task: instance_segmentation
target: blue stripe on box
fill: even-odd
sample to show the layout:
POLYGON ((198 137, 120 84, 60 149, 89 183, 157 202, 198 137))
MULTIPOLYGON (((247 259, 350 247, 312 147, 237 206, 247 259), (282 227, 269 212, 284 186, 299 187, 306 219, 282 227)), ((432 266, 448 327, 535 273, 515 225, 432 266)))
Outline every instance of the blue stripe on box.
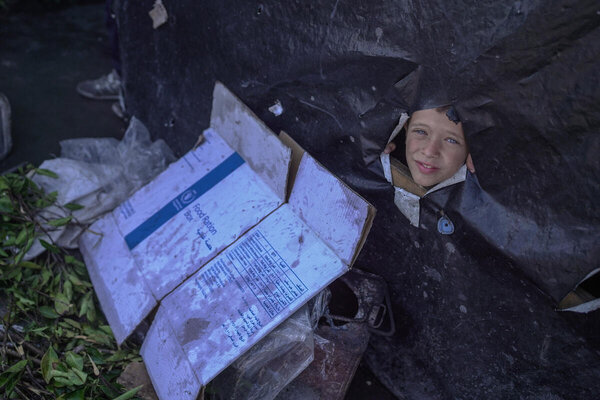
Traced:
POLYGON ((135 229, 125 236, 125 240, 130 250, 134 248, 163 225, 187 206, 211 189, 245 162, 238 153, 234 153, 203 177, 180 194, 135 229))

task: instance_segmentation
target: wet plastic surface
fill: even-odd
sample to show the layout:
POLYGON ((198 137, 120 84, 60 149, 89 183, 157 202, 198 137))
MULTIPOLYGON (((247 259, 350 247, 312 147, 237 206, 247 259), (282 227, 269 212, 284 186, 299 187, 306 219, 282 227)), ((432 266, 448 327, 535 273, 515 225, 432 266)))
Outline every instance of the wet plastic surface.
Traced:
MULTIPOLYGON (((71 216, 81 225, 54 227, 44 224, 44 233, 40 236, 48 242, 47 234, 59 246, 71 249, 77 248, 79 236, 84 232, 86 226, 90 225, 105 213, 110 211, 126 200, 132 194, 160 173, 175 159, 171 150, 161 139, 151 143, 149 132, 139 120, 132 118, 123 140, 119 141, 113 138, 82 138, 60 141, 61 157, 44 161, 39 167, 54 172, 58 177, 50 177, 42 175, 35 175, 31 178, 47 193, 58 192, 56 204, 42 211, 40 221, 71 216), (65 206, 70 203, 78 204, 84 208, 70 212, 65 206)), ((26 254, 25 259, 32 259, 47 250, 37 240, 26 254)))
POLYGON ((399 332, 391 339, 373 340, 367 354, 372 368, 396 395, 420 398, 589 398, 599 391, 600 341, 597 330, 598 312, 579 316, 556 313, 556 304, 599 264, 600 220, 596 205, 600 196, 599 127, 600 15, 596 1, 497 1, 448 3, 440 1, 321 2, 229 1, 209 4, 187 1, 165 4, 170 19, 155 31, 148 14, 153 1, 122 1, 118 16, 123 32, 124 75, 128 107, 180 153, 192 146, 200 130, 208 124, 211 87, 217 78, 239 95, 274 131, 285 130, 333 172, 370 199, 378 208, 378 217, 357 265, 384 276, 391 287, 399 332), (421 228, 412 227, 393 204, 393 192, 376 160, 402 111, 439 105, 453 101, 465 128, 477 172, 464 182, 434 193, 421 200, 421 228), (442 212, 454 225, 454 234, 441 235, 436 228, 442 212))

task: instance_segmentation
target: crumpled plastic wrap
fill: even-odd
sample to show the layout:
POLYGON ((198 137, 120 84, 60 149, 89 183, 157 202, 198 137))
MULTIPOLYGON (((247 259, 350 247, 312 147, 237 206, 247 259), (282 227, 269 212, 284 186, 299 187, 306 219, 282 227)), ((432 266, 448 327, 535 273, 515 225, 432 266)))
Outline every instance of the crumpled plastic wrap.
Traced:
POLYGON ((597 351, 600 309, 582 314, 554 311, 563 298, 600 266, 600 216, 597 205, 600 194, 600 107, 600 17, 597 0, 444 2, 439 0, 283 2, 267 0, 258 3, 229 0, 209 3, 184 0, 169 5, 169 29, 156 36, 147 20, 138 18, 149 7, 143 2, 123 0, 116 13, 123 32, 123 65, 128 107, 161 132, 172 147, 181 150, 194 138, 195 127, 208 125, 214 80, 222 81, 275 132, 285 131, 317 160, 369 200, 379 211, 357 263, 388 280, 398 331, 393 337, 374 339, 366 353, 376 377, 399 398, 563 398, 596 398, 600 388, 600 357, 597 351), (477 172, 465 181, 420 199, 420 227, 414 227, 394 204, 394 189, 385 178, 378 158, 402 112, 452 101, 462 122, 477 172), (454 223, 454 234, 444 235, 436 229, 442 214, 454 223), (276 103, 281 104, 281 114, 268 111, 276 103))
POLYGON ((313 361, 314 353, 314 344, 313 329, 308 307, 305 305, 237 360, 211 382, 211 391, 218 399, 239 400, 271 400, 313 361))
MULTIPOLYGON (((148 130, 141 121, 133 117, 121 141, 113 138, 87 138, 61 141, 61 157, 44 161, 39 167, 57 173, 58 179, 38 174, 32 177, 33 181, 48 193, 58 192, 56 204, 43 210, 38 216, 38 220, 42 221, 60 218, 72 215, 74 224, 60 227, 54 227, 44 224, 45 235, 40 238, 66 248, 77 248, 77 239, 84 229, 105 213, 111 210, 166 168, 169 163, 175 160, 175 156, 167 144, 162 139, 152 142, 148 130), (83 206, 81 210, 70 211, 63 206, 73 203, 83 206)), ((37 240, 24 258, 30 259, 42 253, 45 249, 37 240)))

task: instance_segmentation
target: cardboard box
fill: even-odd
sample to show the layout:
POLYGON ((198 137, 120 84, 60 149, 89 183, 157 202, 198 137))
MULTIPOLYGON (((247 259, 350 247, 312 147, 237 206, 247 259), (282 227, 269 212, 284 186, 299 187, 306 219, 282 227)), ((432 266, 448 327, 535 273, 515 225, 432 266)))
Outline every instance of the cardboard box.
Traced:
POLYGON ((184 156, 111 213, 95 223, 79 242, 99 300, 118 342, 122 342, 158 306, 157 312, 140 351, 160 399, 195 399, 204 385, 322 289, 349 269, 363 244, 375 214, 374 208, 304 152, 283 132, 284 144, 241 102, 219 82, 214 89, 211 127, 204 132, 205 142, 184 156))

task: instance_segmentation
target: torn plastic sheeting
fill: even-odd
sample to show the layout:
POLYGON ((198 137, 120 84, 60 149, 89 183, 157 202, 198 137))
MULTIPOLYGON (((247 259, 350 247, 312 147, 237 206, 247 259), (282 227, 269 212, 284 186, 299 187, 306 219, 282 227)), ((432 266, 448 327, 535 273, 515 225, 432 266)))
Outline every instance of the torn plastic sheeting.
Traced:
POLYGON ((210 389, 223 399, 236 400, 271 400, 313 361, 313 351, 314 345, 312 325, 310 324, 307 305, 303 307, 285 321, 215 378, 211 384, 210 389))
MULTIPOLYGON (((232 2, 198 8, 192 5, 173 4, 173 14, 208 15, 200 31, 184 21, 178 21, 180 32, 195 32, 205 46, 199 47, 183 37, 156 38, 153 47, 141 46, 134 34, 131 38, 131 51, 125 51, 125 62, 152 58, 153 48, 183 56, 201 53, 204 60, 195 79, 189 69, 180 71, 184 82, 198 82, 187 96, 197 100, 199 86, 208 94, 215 76, 233 86, 274 131, 289 130, 299 143, 356 188, 387 191, 385 181, 360 167, 359 151, 380 175, 376 161, 401 111, 455 101, 466 130, 481 184, 503 213, 526 221, 537 233, 529 232, 531 245, 517 248, 507 241, 507 235, 493 236, 498 226, 509 235, 520 227, 506 218, 491 227, 482 220, 472 221, 486 238, 494 238, 494 245, 528 269, 528 275, 558 302, 576 283, 577 277, 563 276, 561 265, 580 266, 583 274, 592 267, 593 255, 584 259, 581 252, 569 259, 553 250, 560 242, 545 239, 561 236, 578 248, 587 248, 588 242, 575 245, 583 235, 568 227, 588 226, 586 237, 596 237, 598 221, 592 210, 593 199, 599 198, 580 173, 573 182, 567 171, 599 170, 598 163, 586 156, 587 161, 576 154, 592 154, 600 145, 591 135, 594 118, 587 133, 573 131, 571 145, 563 146, 559 139, 568 121, 562 116, 597 113, 584 104, 593 104, 594 86, 584 82, 597 82, 593 67, 597 49, 597 8, 595 2, 573 2, 573 7, 557 2, 547 3, 495 2, 446 6, 434 1, 402 4, 383 2, 377 7, 335 2, 312 5, 290 4, 285 7, 266 1, 259 6, 232 2), (559 195, 554 189, 557 176, 566 184, 577 181, 577 195, 571 190, 559 195), (276 118, 267 110, 277 98, 287 112, 276 118), (235 32, 242 31, 249 37, 263 38, 261 44, 241 40, 235 32), (289 19, 293 29, 280 33, 276 28, 289 19), (515 190, 532 199, 527 203, 516 199, 515 190), (564 214, 562 204, 569 204, 572 216, 564 214), (569 85, 562 85, 556 76, 571 79, 569 85), (239 28, 233 33, 222 27, 234 24, 239 28), (536 270, 553 270, 548 278, 536 270), (562 234, 550 236, 557 225, 562 234), (540 101, 547 104, 541 108, 534 105, 540 101), (547 166, 548 172, 540 170, 539 164, 547 166), (554 139, 543 138, 553 131, 554 139), (361 137, 347 146, 339 145, 361 137), (523 148, 522 156, 513 150, 523 148), (268 62, 276 56, 278 63, 268 62), (549 243, 542 250, 540 243, 549 243)), ((137 70, 131 101, 155 124, 166 113, 157 108, 175 109, 176 115, 193 115, 165 97, 154 98, 142 82, 161 82, 161 87, 179 87, 166 76, 152 76, 154 70, 137 70)), ((195 122, 180 119, 170 139, 175 145, 186 137, 195 122)), ((121 17, 125 21, 136 14, 134 3, 126 2, 121 17)), ((157 63, 178 69, 162 56, 157 63)), ((197 118, 207 118, 207 110, 197 118)))
MULTIPOLYGON (((37 174, 32 179, 48 193, 58 192, 56 204, 41 212, 41 218, 52 219, 61 218, 70 215, 83 226, 73 226, 53 227, 45 225, 45 230, 56 244, 68 248, 76 248, 78 239, 85 226, 92 223, 103 214, 111 210, 139 188, 163 170, 174 160, 173 153, 163 140, 151 141, 149 132, 141 122, 133 117, 121 142, 113 138, 90 138, 65 140, 61 142, 61 157, 44 161, 39 167, 57 173, 58 179, 37 174), (70 211, 63 207, 71 202, 83 206, 80 210, 70 211)), ((25 258, 30 259, 46 251, 37 240, 27 254, 25 258)))
POLYGON ((136 22, 139 4, 127 0, 118 15, 127 34, 124 68, 135 72, 127 81, 130 108, 143 113, 157 127, 172 113, 184 116, 167 136, 175 147, 191 141, 192 126, 207 124, 210 105, 202 96, 209 96, 214 79, 224 80, 274 131, 285 130, 324 165, 385 210, 360 261, 392 282, 399 320, 407 322, 392 344, 371 354, 407 354, 375 368, 399 396, 424 390, 429 397, 493 397, 499 395, 589 397, 597 390, 598 359, 593 350, 598 336, 587 334, 588 342, 580 342, 575 318, 568 324, 553 311, 557 302, 597 265, 600 221, 595 206, 600 195, 597 180, 600 175, 598 127, 600 123, 599 104, 600 17, 596 1, 515 2, 511 1, 442 3, 438 1, 402 2, 382 1, 369 5, 331 0, 315 4, 261 2, 261 6, 235 1, 201 6, 190 2, 179 2, 169 13, 197 18, 178 18, 176 29, 147 43, 148 35, 140 34, 136 22), (392 203, 393 192, 376 161, 401 112, 422 101, 455 100, 478 172, 464 183, 421 200, 422 228, 411 228, 392 203), (440 208, 455 223, 455 233, 442 239, 436 229, 440 208), (278 98, 286 112, 276 118, 268 109, 278 98), (438 272, 439 281, 426 276, 424 265, 438 272), (202 60, 192 66, 180 60, 202 60), (177 64, 163 54, 176 54, 177 64), (444 97, 434 89, 445 86, 444 97), (362 161, 373 161, 367 170, 362 161), (524 326, 529 335, 518 334, 524 326), (541 287, 552 299, 539 293, 541 287))

